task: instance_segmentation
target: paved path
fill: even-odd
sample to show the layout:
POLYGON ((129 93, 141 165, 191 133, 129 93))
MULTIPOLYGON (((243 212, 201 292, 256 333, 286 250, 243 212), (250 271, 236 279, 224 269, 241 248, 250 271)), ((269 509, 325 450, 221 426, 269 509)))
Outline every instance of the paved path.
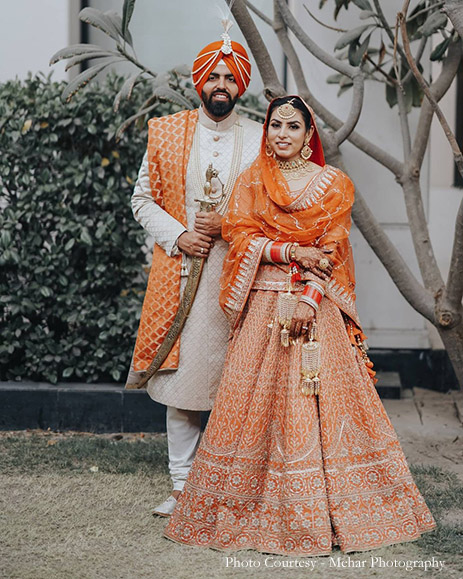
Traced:
POLYGON ((452 391, 446 394, 418 388, 410 390, 405 390, 405 397, 400 400, 382 400, 387 412, 397 432, 408 461, 413 464, 435 465, 454 472, 463 480, 463 392, 452 391))

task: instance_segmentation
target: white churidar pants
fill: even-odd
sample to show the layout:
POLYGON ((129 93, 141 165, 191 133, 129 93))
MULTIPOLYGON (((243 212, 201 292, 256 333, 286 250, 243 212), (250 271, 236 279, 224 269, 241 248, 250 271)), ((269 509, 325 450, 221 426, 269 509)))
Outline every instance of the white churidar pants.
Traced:
POLYGON ((166 417, 166 423, 168 444, 169 464, 170 475, 173 483, 173 490, 182 491, 190 469, 197 449, 199 445, 201 426, 201 412, 187 410, 177 409, 171 406, 167 406, 166 417))

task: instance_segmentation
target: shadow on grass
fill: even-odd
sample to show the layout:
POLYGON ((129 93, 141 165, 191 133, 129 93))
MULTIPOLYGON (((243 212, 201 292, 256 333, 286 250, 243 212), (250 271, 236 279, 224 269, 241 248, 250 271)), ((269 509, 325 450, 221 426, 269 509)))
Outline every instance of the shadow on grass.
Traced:
MULTIPOLYGON (((167 474, 167 442, 165 437, 130 441, 105 439, 88 436, 68 437, 61 439, 56 439, 39 436, 25 437, 9 437, 0 439, 0 471, 4 474, 40 474, 53 472, 58 473, 76 475, 89 472, 91 468, 97 466, 100 473, 139 475, 167 474)), ((463 485, 456 475, 437 467, 421 466, 414 465, 411 469, 414 478, 438 524, 437 528, 434 532, 424 534, 417 543, 420 548, 435 553, 460 554, 463 541, 463 485)))
POLYGON ((33 436, 28 438, 13 437, 0 440, 0 471, 4 474, 33 474, 49 473, 50 471, 77 474, 88 472, 90 468, 97 466, 99 472, 114 474, 140 474, 167 473, 167 442, 165 438, 153 440, 119 441, 90 437, 74 437, 55 440, 44 437, 33 436))
POLYGON ((419 541, 420 546, 434 552, 461 554, 463 542, 463 485, 455 473, 445 471, 438 467, 413 465, 411 470, 416 483, 424 497, 437 523, 437 527, 435 531, 423 535, 419 541), (457 514, 454 520, 448 521, 448 516, 457 514))

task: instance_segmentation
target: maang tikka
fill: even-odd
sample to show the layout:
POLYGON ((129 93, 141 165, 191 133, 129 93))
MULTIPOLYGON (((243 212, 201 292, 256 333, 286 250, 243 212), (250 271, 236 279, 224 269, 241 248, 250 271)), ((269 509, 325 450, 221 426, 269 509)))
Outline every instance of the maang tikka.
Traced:
POLYGON ((277 108, 277 111, 280 117, 285 120, 291 119, 296 113, 296 108, 292 105, 293 99, 281 105, 277 108))

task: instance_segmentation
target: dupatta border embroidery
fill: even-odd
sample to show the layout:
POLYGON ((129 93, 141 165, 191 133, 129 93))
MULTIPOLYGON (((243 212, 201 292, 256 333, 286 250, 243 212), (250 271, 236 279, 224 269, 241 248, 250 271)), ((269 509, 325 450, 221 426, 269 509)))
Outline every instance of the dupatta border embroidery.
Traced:
POLYGON ((238 272, 235 279, 235 283, 231 288, 229 295, 225 303, 224 308, 232 328, 233 328, 243 308, 251 288, 261 260, 261 257, 265 244, 269 241, 265 236, 251 240, 246 249, 244 257, 241 260, 238 272))
POLYGON ((320 172, 307 186, 299 197, 287 206, 283 207, 284 211, 289 212, 299 211, 310 208, 323 197, 331 184, 337 173, 336 169, 327 165, 320 172))

